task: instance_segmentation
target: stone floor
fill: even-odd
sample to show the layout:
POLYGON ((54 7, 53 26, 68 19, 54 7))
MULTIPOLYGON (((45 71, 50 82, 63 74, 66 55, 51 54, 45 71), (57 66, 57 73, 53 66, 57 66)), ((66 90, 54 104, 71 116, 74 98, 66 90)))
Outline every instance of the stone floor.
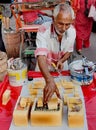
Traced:
MULTIPOLYGON (((88 48, 83 48, 82 51, 82 55, 86 57, 87 57, 87 59, 91 61, 96 62, 96 33, 91 33, 90 40, 91 46, 88 48)), ((75 49, 74 48, 73 59, 73 60, 77 60, 82 58, 82 56, 77 54, 75 49)))

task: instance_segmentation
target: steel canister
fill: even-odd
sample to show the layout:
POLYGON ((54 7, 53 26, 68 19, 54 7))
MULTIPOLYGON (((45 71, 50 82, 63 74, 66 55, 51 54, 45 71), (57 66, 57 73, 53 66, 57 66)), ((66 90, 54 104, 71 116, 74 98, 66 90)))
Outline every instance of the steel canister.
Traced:
POLYGON ((71 76, 71 80, 74 82, 79 84, 80 85, 90 85, 88 84, 92 83, 93 79, 93 75, 95 67, 93 62, 89 61, 86 62, 88 69, 87 67, 88 71, 88 74, 86 74, 85 69, 83 65, 83 60, 75 60, 77 61, 73 61, 73 62, 69 64, 69 68, 71 76))

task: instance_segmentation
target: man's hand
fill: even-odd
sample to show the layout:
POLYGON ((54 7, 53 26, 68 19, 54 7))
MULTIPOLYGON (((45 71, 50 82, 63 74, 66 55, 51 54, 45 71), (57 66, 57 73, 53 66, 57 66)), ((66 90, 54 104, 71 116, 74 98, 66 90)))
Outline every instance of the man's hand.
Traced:
POLYGON ((57 68, 61 70, 62 71, 64 67, 63 64, 70 56, 71 54, 71 52, 66 52, 62 58, 57 62, 57 68))
POLYGON ((51 81, 46 83, 46 85, 43 92, 43 103, 46 104, 51 98, 54 93, 55 92, 57 96, 57 97, 61 99, 58 88, 57 87, 54 81, 54 80, 51 81))
POLYGON ((57 63, 57 68, 61 70, 63 70, 63 64, 60 59, 57 63))

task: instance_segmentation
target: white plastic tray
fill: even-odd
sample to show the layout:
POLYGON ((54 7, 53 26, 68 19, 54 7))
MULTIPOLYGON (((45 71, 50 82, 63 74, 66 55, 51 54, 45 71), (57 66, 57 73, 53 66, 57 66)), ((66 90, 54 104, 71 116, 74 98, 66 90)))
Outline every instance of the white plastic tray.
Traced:
MULTIPOLYGON (((86 117, 86 113, 84 100, 82 91, 80 86, 76 86, 79 87, 79 92, 83 103, 84 111, 84 127, 80 128, 71 128, 68 126, 67 117, 67 106, 64 105, 63 114, 63 121, 62 126, 58 127, 57 126, 55 127, 48 127, 50 126, 46 127, 40 127, 42 126, 38 127, 34 127, 30 125, 30 122, 28 126, 24 127, 18 127, 14 125, 13 120, 11 123, 9 130, 22 130, 20 129, 27 130, 88 130, 87 122, 86 117)), ((25 84, 23 87, 21 94, 21 96, 29 96, 28 88, 29 87, 25 84)), ((67 76, 67 79, 70 80, 70 77, 67 76)), ((57 78, 56 80, 58 80, 57 78)))

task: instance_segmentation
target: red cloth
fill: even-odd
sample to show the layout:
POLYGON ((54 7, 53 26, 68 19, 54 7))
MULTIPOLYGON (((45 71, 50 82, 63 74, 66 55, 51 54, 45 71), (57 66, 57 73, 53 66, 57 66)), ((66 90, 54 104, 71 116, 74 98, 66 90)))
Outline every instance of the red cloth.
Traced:
POLYGON ((72 0, 71 3, 72 6, 76 14, 77 11, 80 7, 80 0, 72 0))
POLYGON ((22 86, 21 88, 21 86, 15 87, 10 86, 9 84, 8 77, 5 77, 5 78, 4 82, 0 83, 0 130, 8 130, 10 126, 12 118, 13 111, 17 100, 20 94, 22 86), (7 105, 3 106, 5 105, 2 105, 2 96, 3 92, 7 89, 10 89, 11 91, 11 98, 9 102, 8 101, 7 105))
POLYGON ((86 113, 88 125, 88 130, 96 130, 96 73, 94 73, 93 78, 93 83, 88 86, 82 86, 82 89, 84 97, 86 110, 86 113))
MULTIPOLYGON (((96 130, 96 90, 94 90, 94 83, 93 83, 89 86, 83 86, 82 89, 84 96, 86 111, 87 120, 88 124, 88 130, 96 130)), ((96 88, 96 83, 95 86, 96 88)))
MULTIPOLYGON (((75 22, 76 32, 77 37, 80 39, 85 40, 89 39, 92 28, 92 26, 93 20, 90 18, 86 17, 84 13, 85 9, 85 0, 80 0, 80 9, 77 10, 75 22)), ((88 0, 88 8, 90 8, 91 4, 94 3, 94 0, 88 0)))
MULTIPOLYGON (((35 21, 35 19, 36 21, 38 17, 38 13, 41 11, 36 10, 34 11, 26 12, 22 12, 25 24, 26 23, 30 23, 35 21)), ((22 0, 22 2, 38 2, 42 0, 40 0, 22 0)))
MULTIPOLYGON (((82 50, 82 39, 81 39, 78 37, 76 37, 76 49, 78 50, 82 50)), ((88 39, 86 40, 84 40, 83 43, 83 47, 86 48, 90 47, 90 40, 88 39)))
MULTIPOLYGON (((12 118, 12 114, 17 100, 19 95, 20 95, 21 89, 23 87, 14 87, 10 86, 8 81, 8 77, 6 77, 4 81, 5 82, 0 83, 0 130, 8 130, 10 126, 12 118), (11 90, 11 99, 6 106, 3 106, 1 103, 1 98, 2 94, 6 88, 12 89, 11 90)), ((94 74, 94 81, 91 85, 87 86, 82 86, 82 90, 84 95, 86 110, 86 113, 88 125, 88 130, 96 130, 96 89, 94 92, 94 87, 96 87, 96 74, 94 74)), ((34 77, 34 76, 37 77, 42 76, 40 72, 32 72, 31 74, 31 70, 28 74, 29 76, 34 77)), ((62 73, 62 74, 67 76, 67 75, 71 74, 69 72, 65 71, 63 72, 62 73)), ((55 76, 59 74, 55 73, 52 73, 53 75, 55 74, 55 76)))
MULTIPOLYGON (((29 77, 33 78, 37 78, 42 77, 42 76, 41 72, 39 72, 29 71, 28 74, 29 77)), ((68 71, 62 71, 62 73, 61 71, 62 75, 69 76, 70 74, 70 72, 68 71)), ((51 75, 54 76, 58 76, 59 75, 58 72, 51 72, 51 75)))

